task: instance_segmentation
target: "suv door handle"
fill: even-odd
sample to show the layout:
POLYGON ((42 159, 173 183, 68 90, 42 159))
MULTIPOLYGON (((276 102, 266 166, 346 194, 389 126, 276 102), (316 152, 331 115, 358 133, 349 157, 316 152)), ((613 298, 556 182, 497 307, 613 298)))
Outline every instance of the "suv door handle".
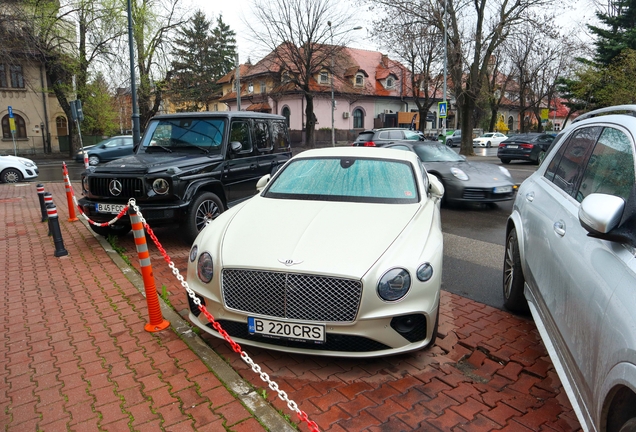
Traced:
POLYGON ((250 166, 250 170, 254 170, 257 169, 258 165, 256 163, 252 163, 250 166))
POLYGON ((557 235, 561 236, 562 237, 566 234, 565 224, 563 220, 559 220, 554 223, 553 228, 557 235))
POLYGON ((534 198, 534 192, 530 192, 525 195, 526 200, 530 202, 533 202, 534 198))

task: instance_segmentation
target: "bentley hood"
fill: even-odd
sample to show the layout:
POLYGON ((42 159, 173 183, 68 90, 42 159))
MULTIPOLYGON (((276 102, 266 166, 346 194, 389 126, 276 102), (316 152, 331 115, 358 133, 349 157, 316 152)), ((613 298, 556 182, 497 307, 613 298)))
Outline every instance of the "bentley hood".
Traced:
POLYGON ((303 272, 346 277, 361 278, 387 250, 414 217, 421 204, 396 205, 311 201, 280 200, 256 196, 240 207, 228 223, 221 245, 221 260, 224 267, 243 268, 255 268, 267 270, 303 272))

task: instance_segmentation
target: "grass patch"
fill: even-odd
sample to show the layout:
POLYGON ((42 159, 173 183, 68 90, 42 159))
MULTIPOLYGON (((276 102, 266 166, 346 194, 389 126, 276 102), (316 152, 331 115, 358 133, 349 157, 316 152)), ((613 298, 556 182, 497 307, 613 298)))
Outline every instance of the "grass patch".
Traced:
POLYGON ((125 254, 126 250, 125 248, 118 244, 118 237, 114 235, 110 234, 112 235, 108 235, 106 239, 113 249, 128 265, 132 267, 132 264, 127 255, 125 254))

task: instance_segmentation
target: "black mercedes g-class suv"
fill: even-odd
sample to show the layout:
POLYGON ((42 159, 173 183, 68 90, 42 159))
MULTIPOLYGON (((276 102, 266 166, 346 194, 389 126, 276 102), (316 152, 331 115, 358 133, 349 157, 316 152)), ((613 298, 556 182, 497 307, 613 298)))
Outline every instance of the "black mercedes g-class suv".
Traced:
MULTIPOLYGON (((241 111, 166 114, 152 117, 133 155, 90 168, 82 174, 82 196, 78 203, 87 215, 96 222, 108 222, 128 203, 129 198, 134 198, 142 214, 151 227, 171 223, 179 224, 187 241, 192 242, 208 220, 214 219, 227 208, 256 194, 256 184, 260 177, 272 173, 292 156, 285 116, 241 111)), ((101 227, 90 225, 94 232, 103 236, 110 234, 124 235, 132 229, 127 214, 111 226, 101 227)))

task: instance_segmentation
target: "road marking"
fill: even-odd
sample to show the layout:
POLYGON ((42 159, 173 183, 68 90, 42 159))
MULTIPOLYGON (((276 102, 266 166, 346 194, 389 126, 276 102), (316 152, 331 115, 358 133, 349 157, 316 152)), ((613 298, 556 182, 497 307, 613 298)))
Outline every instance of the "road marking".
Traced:
POLYGON ((448 256, 491 268, 496 269, 502 269, 504 256, 504 246, 446 233, 444 233, 444 254, 448 256))

